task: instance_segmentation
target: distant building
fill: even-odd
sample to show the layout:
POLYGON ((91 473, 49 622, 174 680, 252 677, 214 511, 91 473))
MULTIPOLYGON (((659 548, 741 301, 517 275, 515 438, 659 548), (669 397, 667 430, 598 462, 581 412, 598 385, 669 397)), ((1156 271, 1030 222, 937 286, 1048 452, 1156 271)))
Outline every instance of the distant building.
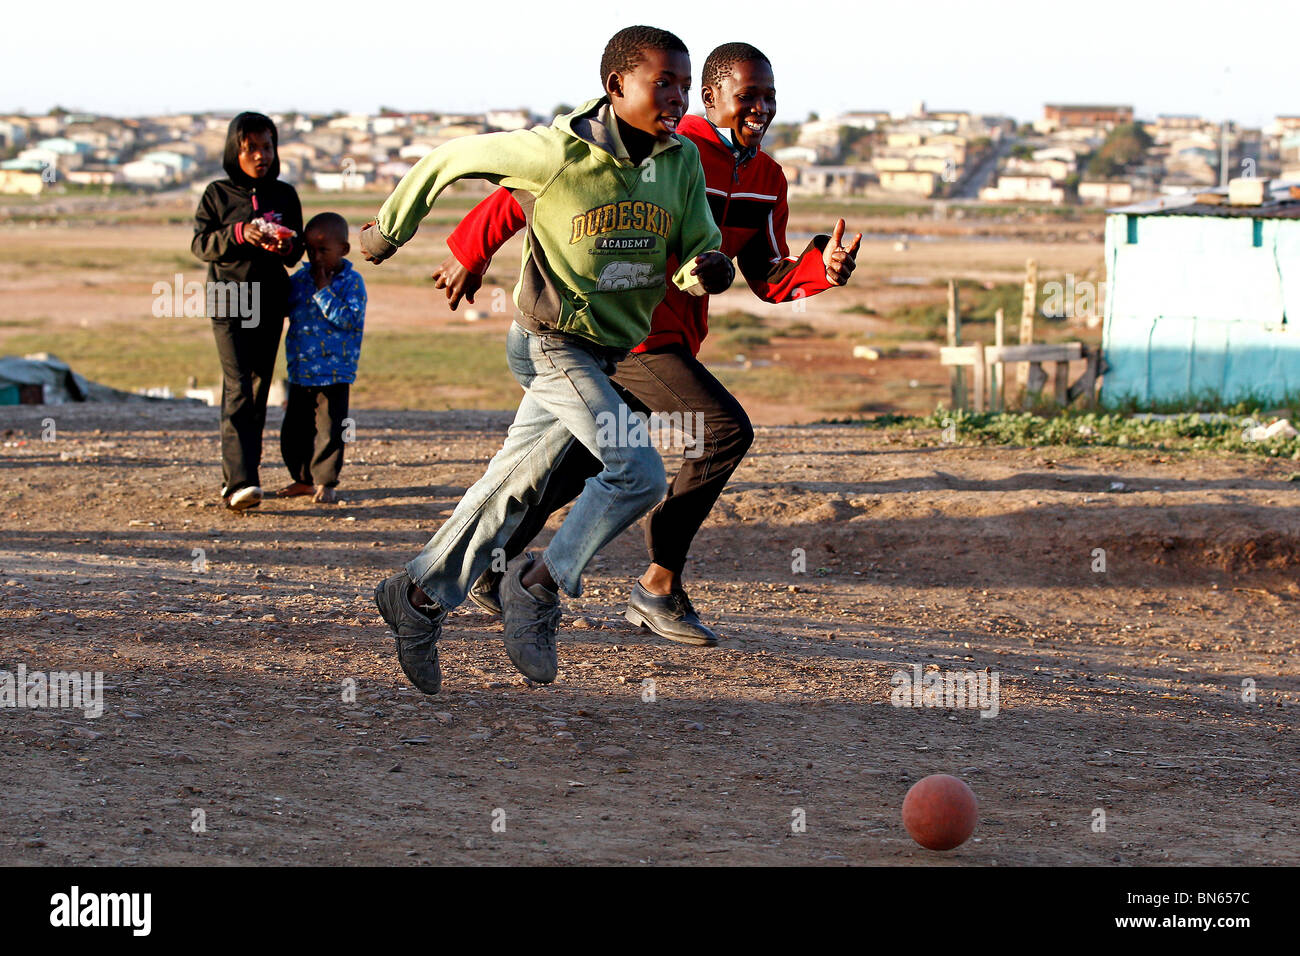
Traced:
POLYGON ((370 131, 377 136, 391 135, 402 129, 406 129, 410 124, 409 118, 403 114, 383 114, 373 119, 370 124, 370 131))
POLYGON ((912 161, 904 152, 894 153, 887 153, 879 151, 872 157, 872 166, 877 173, 886 172, 896 172, 905 171, 912 168, 912 161))
POLYGON ((433 141, 421 140, 407 145, 398 150, 397 155, 400 159, 416 162, 441 144, 440 140, 433 141))
POLYGON ((2 164, 0 168, 0 194, 17 195, 39 195, 47 185, 42 171, 22 168, 6 168, 7 164, 2 164))
POLYGON ((525 109, 517 109, 513 110, 491 110, 486 113, 484 118, 488 126, 504 131, 510 131, 531 128, 536 122, 534 117, 530 111, 525 109))
POLYGON ((1130 181, 1095 181, 1083 180, 1078 185, 1078 195, 1080 200, 1086 203, 1105 205, 1127 204, 1133 202, 1134 186, 1130 181))
POLYGON ((801 170, 799 183, 800 191, 805 194, 828 196, 847 196, 859 194, 867 182, 868 176, 863 170, 849 166, 807 166, 801 170))
POLYGON ((1078 150, 1068 146, 1056 145, 1034 150, 1031 158, 1036 161, 1045 161, 1054 160, 1069 164, 1073 169, 1077 168, 1078 158, 1078 150))
POLYGON ((139 161, 157 163, 167 167, 172 171, 171 179, 177 180, 186 176, 194 169, 196 162, 193 156, 178 151, 168 150, 152 150, 138 157, 139 161))
POLYGON ((1082 127, 1100 127, 1108 129, 1133 122, 1134 113, 1131 105, 1085 105, 1045 104, 1043 120, 1055 129, 1062 129, 1082 127))
POLYGON ((57 135, 67 123, 63 115, 51 114, 50 115, 33 117, 28 120, 35 136, 50 137, 57 135))
POLYGON ((93 151, 93 147, 88 143, 75 141, 64 137, 54 137, 41 140, 34 144, 38 148, 48 150, 58 154, 71 156, 76 155, 85 156, 93 151))
POLYGON ((90 167, 68 172, 64 177, 69 183, 86 186, 110 186, 123 182, 124 178, 120 169, 107 167, 90 167))
POLYGON ((37 168, 66 169, 77 168, 81 163, 81 157, 76 154, 69 155, 38 147, 30 147, 20 151, 16 157, 16 161, 37 168))
POLYGON ((780 148, 772 151, 771 155, 779 163, 797 165, 811 165, 817 162, 818 154, 816 150, 810 147, 797 145, 780 148))
POLYGON ((888 111, 856 111, 843 114, 837 120, 840 125, 873 131, 890 121, 890 115, 888 111))
POLYGON ((924 140, 923 134, 919 131, 900 131, 886 133, 886 147, 898 149, 920 146, 924 140))
POLYGON ((445 140, 471 135, 478 135, 488 131, 484 123, 470 120, 472 121, 458 121, 441 126, 437 131, 439 136, 445 140))
POLYGON ((1052 178, 1046 175, 1013 175, 999 175, 996 186, 983 188, 980 192, 980 200, 988 202, 1034 202, 1049 203, 1058 205, 1063 203, 1065 198, 1065 189, 1054 184, 1052 178))
POLYGON ((1216 189, 1111 209, 1105 227, 1105 258, 1108 270, 1103 347, 1108 370, 1103 380, 1102 401, 1110 405, 1132 400, 1142 406, 1193 401, 1209 397, 1228 402, 1243 400, 1274 402, 1300 393, 1300 333, 1292 317, 1300 314, 1300 200, 1291 198, 1291 183, 1271 183, 1260 206, 1229 206, 1225 190, 1216 189), (1213 204, 1197 200, 1208 192, 1218 197, 1213 204))
POLYGON ((1038 176, 1047 176, 1053 183, 1062 183, 1074 173, 1077 167, 1074 162, 1055 158, 1026 160, 1013 157, 1006 160, 1003 170, 1005 175, 1029 177, 1038 176))
POLYGON ((1159 129, 1180 130, 1199 130, 1205 122, 1200 116, 1193 114, 1161 114, 1156 118, 1155 127, 1159 129))
POLYGON ((373 147, 376 152, 382 152, 385 158, 388 154, 396 151, 406 144, 407 138, 403 133, 377 133, 373 140, 373 147))
POLYGON ((374 174, 374 183, 396 184, 414 167, 412 163, 398 160, 385 162, 377 165, 374 174))
POLYGON ((840 124, 833 120, 813 120, 801 124, 797 141, 797 145, 810 148, 816 151, 819 161, 832 162, 839 159, 841 146, 840 124))
POLYGON ((912 195, 925 198, 931 197, 936 193, 941 177, 934 172, 913 169, 899 170, 877 170, 882 190, 912 195))
POLYGON ((288 160, 293 162, 301 169, 312 165, 317 162, 321 152, 308 143, 299 141, 279 145, 278 153, 282 161, 288 160))
POLYGON ((122 176, 125 182, 133 185, 153 187, 160 187, 172 183, 178 174, 175 167, 169 164, 141 159, 124 164, 121 168, 122 176))
POLYGON ((366 133, 370 132, 372 128, 372 118, 365 114, 352 114, 330 119, 326 125, 329 130, 345 130, 366 133))
POLYGON ((190 134, 203 126, 204 122, 192 114, 169 114, 148 117, 149 122, 153 125, 170 131, 179 138, 190 134))
POLYGON ((342 152, 346 147, 347 141, 343 132, 318 127, 300 137, 301 141, 310 145, 326 156, 333 156, 342 152))
POLYGON ((1300 115, 1288 116, 1284 115, 1280 115, 1276 117, 1271 129, 1272 134, 1276 136, 1285 135, 1289 133, 1300 133, 1300 115))
POLYGON ((342 171, 318 171, 313 174, 313 182, 318 190, 326 192, 335 192, 361 190, 365 188, 367 181, 367 173, 352 170, 342 171))
POLYGON ((27 139, 27 124, 9 120, 0 120, 0 148, 9 149, 24 144, 27 139))
POLYGON ((967 111, 953 110, 929 110, 927 118, 953 123, 957 129, 964 129, 970 127, 972 120, 971 114, 967 111))

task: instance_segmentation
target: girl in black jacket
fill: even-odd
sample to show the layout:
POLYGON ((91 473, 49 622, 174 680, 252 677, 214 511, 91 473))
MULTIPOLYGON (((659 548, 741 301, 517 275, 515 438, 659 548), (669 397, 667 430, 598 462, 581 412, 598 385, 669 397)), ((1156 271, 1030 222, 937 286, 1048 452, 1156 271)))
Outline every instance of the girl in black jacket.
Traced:
POLYGON ((229 177, 209 184, 198 205, 192 251, 198 259, 208 262, 207 303, 223 371, 221 434, 223 477, 222 501, 240 511, 261 503, 259 472, 267 400, 288 303, 289 281, 287 270, 302 257, 302 214, 299 198, 291 185, 279 181, 278 136, 274 122, 260 113, 244 112, 234 118, 229 127, 222 164, 229 177))

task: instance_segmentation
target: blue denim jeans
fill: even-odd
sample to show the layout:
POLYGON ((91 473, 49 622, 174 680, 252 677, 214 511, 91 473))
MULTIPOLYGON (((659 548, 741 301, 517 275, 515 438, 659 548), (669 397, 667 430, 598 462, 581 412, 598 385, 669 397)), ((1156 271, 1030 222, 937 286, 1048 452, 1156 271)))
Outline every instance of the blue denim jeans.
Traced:
POLYGON ((642 443, 609 440, 608 430, 602 435, 600 421, 625 421, 630 413, 610 382, 618 357, 599 357, 565 336, 534 333, 514 323, 507 336, 507 357, 511 372, 526 391, 500 451, 492 458, 484 475, 465 493, 452 514, 406 570, 423 592, 448 611, 462 603, 474 582, 492 562, 496 550, 503 549, 528 508, 539 501, 549 475, 574 437, 600 459, 603 469, 588 481, 542 557, 552 577, 567 594, 580 597, 582 571, 598 551, 656 505, 666 493, 665 467, 657 449, 642 443))

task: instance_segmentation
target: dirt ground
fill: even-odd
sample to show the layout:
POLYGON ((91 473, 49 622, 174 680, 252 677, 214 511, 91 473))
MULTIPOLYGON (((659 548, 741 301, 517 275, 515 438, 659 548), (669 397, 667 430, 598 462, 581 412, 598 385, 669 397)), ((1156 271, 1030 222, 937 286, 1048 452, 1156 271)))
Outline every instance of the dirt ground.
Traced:
MULTIPOLYGON (((445 690, 429 699, 406 683, 370 596, 373 585, 416 553, 498 446, 509 416, 495 413, 360 412, 337 507, 270 501, 244 517, 217 508, 217 410, 159 405, 0 409, 0 669, 103 671, 105 711, 97 720, 70 709, 0 709, 0 864, 314 863, 319 864, 549 863, 880 864, 1294 864, 1299 863, 1297 741, 1300 484, 1286 481, 1293 462, 1100 450, 921 447, 906 436, 847 426, 766 427, 698 538, 687 581, 695 603, 726 639, 716 650, 674 645, 633 629, 621 618, 626 592, 645 561, 639 527, 614 542, 589 570, 584 598, 567 602, 556 684, 530 688, 506 660, 497 622, 468 605, 450 615, 441 647, 445 690), (900 826, 900 804, 911 783, 938 771, 962 776, 979 796, 982 818, 971 842, 944 855, 918 848, 900 826), (997 673, 999 711, 892 706, 893 674, 914 668, 997 673), (41 441, 43 418, 55 419, 55 442, 41 441)), ((276 410, 267 429, 265 485, 279 486, 276 410)))

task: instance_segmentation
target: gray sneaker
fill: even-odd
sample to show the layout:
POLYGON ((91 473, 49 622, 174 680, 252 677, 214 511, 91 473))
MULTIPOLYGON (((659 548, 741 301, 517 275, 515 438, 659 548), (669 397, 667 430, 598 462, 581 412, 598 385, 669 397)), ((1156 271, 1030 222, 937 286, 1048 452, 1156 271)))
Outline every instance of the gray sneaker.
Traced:
POLYGON ((375 587, 374 596, 380 613, 394 635, 399 663, 404 673, 414 686, 426 694, 438 694, 441 683, 441 674, 436 643, 440 635, 447 611, 435 605, 428 606, 429 613, 412 605, 408 595, 413 582, 404 570, 382 581, 375 587))
POLYGON ((537 683, 552 683, 557 675, 558 666, 555 637, 562 611, 558 598, 550 599, 545 589, 536 585, 526 589, 521 582, 521 576, 532 562, 527 560, 520 563, 519 567, 507 572, 501 584, 501 594, 504 623, 504 643, 511 661, 522 674, 537 683))

